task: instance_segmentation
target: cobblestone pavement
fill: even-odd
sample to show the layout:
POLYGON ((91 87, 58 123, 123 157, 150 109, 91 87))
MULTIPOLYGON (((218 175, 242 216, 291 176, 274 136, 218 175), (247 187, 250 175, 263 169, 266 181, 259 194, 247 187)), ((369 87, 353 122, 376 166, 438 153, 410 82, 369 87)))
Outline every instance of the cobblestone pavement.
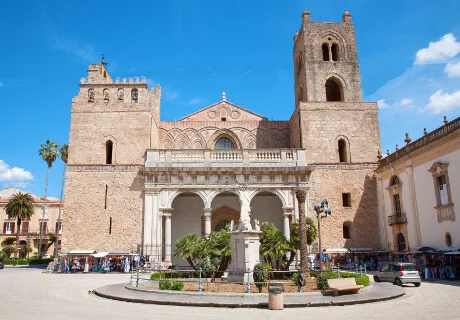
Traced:
POLYGON ((407 286, 405 296, 395 300, 360 305, 287 309, 280 311, 272 311, 265 309, 237 309, 149 305, 108 300, 88 293, 89 290, 105 285, 124 282, 129 282, 129 275, 121 274, 43 274, 42 270, 6 268, 0 271, 0 319, 34 319, 43 318, 48 320, 59 319, 107 319, 111 320, 142 319, 217 319, 223 320, 232 319, 303 319, 307 317, 317 319, 433 319, 437 318, 460 319, 460 283, 447 281, 425 282, 418 288, 407 286))

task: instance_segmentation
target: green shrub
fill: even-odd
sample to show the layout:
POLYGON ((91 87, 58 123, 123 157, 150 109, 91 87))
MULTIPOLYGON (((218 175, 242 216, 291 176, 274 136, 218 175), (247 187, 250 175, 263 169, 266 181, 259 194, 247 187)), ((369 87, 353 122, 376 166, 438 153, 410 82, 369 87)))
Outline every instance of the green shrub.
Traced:
POLYGON ((4 264, 7 265, 28 265, 27 260, 28 259, 13 259, 15 258, 9 259, 5 258, 4 260, 4 264))
MULTIPOLYGON (((328 288, 327 279, 335 279, 339 278, 337 272, 327 271, 323 272, 312 272, 311 275, 316 277, 317 284, 317 288, 321 290, 327 290, 328 288)), ((368 276, 364 274, 362 275, 362 279, 359 273, 358 274, 347 272, 341 272, 340 275, 341 278, 355 278, 356 284, 361 285, 368 286, 370 285, 370 281, 368 276)))
MULTIPOLYGON (((254 266, 254 272, 253 274, 254 282, 266 282, 268 277, 268 270, 267 265, 262 263, 259 263, 254 266)), ((262 288, 267 285, 264 283, 256 283, 256 287, 258 288, 260 294, 261 291, 262 293, 262 288)))
POLYGON ((156 273, 152 273, 150 277, 151 280, 159 280, 160 278, 160 273, 158 272, 154 272, 156 273))
POLYGON ((159 282, 159 286, 160 290, 164 290, 181 291, 185 285, 180 281, 162 280, 159 282))
MULTIPOLYGON (((168 271, 166 272, 161 272, 161 279, 172 279, 193 278, 198 278, 200 273, 196 272, 192 272, 172 271, 168 271)), ((155 272, 151 274, 150 279, 153 280, 159 280, 160 278, 160 272, 155 272)), ((203 278, 203 274, 202 272, 202 276, 203 278)))

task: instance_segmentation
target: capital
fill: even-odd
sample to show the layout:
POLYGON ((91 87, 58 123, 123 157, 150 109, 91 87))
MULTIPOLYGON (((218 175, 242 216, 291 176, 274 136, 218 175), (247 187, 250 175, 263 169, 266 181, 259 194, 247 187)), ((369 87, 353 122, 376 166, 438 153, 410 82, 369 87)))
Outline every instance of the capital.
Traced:
POLYGON ((306 199, 307 192, 304 190, 296 190, 295 193, 296 197, 298 201, 304 203, 306 199))

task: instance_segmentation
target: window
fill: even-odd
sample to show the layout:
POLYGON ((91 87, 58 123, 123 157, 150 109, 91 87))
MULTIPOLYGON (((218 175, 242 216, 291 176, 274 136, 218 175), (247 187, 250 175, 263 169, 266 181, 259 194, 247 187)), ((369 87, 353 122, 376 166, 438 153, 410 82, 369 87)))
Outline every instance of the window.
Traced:
POLYGON ((445 240, 447 247, 452 247, 452 239, 450 234, 448 233, 446 233, 445 236, 445 240))
POLYGON ((396 175, 392 177, 390 184, 392 186, 399 185, 400 183, 398 176, 397 177, 396 175))
POLYGON ((40 230, 43 230, 43 234, 47 233, 48 229, 47 231, 47 222, 45 221, 46 222, 41 221, 40 224, 40 230))
POLYGON ((338 48, 337 44, 333 44, 331 47, 332 60, 334 61, 338 61, 338 48))
POLYGON ((106 183, 105 192, 105 196, 104 209, 107 209, 107 198, 108 190, 108 186, 106 183))
POLYGON ((225 137, 218 139, 215 145, 215 149, 221 150, 224 149, 235 149, 233 142, 229 139, 225 137))
POLYGON ((95 98, 95 93, 94 89, 89 89, 88 92, 88 102, 94 102, 95 98))
POLYGON ((326 94, 326 101, 332 102, 337 101, 342 101, 342 94, 341 89, 339 85, 336 81, 332 79, 328 79, 325 84, 326 94))
POLYGON ((322 51, 323 61, 329 61, 329 47, 327 43, 323 43, 322 46, 322 51))
POLYGON ((339 161, 342 162, 349 162, 348 158, 347 147, 347 143, 344 139, 340 139, 338 142, 339 157, 339 161))
POLYGON ((55 225, 55 232, 58 234, 62 234, 62 222, 57 221, 55 225))
POLYGON ((435 162, 432 166, 428 171, 432 173, 434 183, 436 203, 436 206, 438 222, 440 223, 444 221, 455 221, 454 203, 452 203, 452 199, 449 180, 448 169, 449 164, 445 163, 435 162))
POLYGON ((397 239, 398 247, 398 251, 404 251, 406 249, 405 238, 403 234, 401 233, 399 233, 397 239))
POLYGON ((4 222, 4 226, 3 231, 4 234, 14 234, 15 224, 14 222, 4 222))
POLYGON ((104 101, 107 102, 109 101, 109 91, 108 89, 104 89, 103 94, 104 101))
POLYGON ((132 101, 133 103, 137 103, 138 101, 138 90, 136 89, 132 89, 131 95, 132 101))
POLYGON ((109 139, 106 143, 106 164, 112 164, 113 145, 113 142, 110 140, 109 139))
POLYGON ((24 234, 28 234, 29 230, 29 221, 23 221, 22 224, 21 232, 24 234))
POLYGON ((343 208, 344 207, 351 207, 351 194, 349 193, 342 193, 343 208))
POLYGON ((400 197, 399 193, 393 195, 394 209, 395 215, 396 215, 400 216, 402 213, 401 208, 400 197))
POLYGON ((221 120, 222 121, 226 121, 226 117, 222 117, 221 120))
POLYGON ((344 239, 348 239, 352 238, 350 236, 350 228, 348 224, 344 223, 343 228, 343 237, 344 239))

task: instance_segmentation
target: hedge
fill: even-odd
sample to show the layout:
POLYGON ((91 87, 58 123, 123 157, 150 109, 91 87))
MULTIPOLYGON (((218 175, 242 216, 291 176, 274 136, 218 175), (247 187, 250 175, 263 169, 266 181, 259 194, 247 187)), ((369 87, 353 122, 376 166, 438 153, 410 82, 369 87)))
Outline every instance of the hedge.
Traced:
POLYGON ((4 264, 7 265, 28 265, 28 263, 27 259, 16 259, 12 258, 12 259, 5 258, 4 260, 4 264))
MULTIPOLYGON (((180 271, 174 272, 169 271, 165 272, 161 272, 161 279, 170 279, 191 278, 198 278, 200 273, 196 272, 184 272, 180 271)), ((155 272, 151 274, 150 279, 153 280, 159 280, 160 278, 160 272, 155 272)), ((203 278, 203 274, 202 272, 202 276, 203 278)))
MULTIPOLYGON (((337 279, 338 277, 338 273, 334 271, 334 272, 330 271, 327 271, 323 272, 311 272, 311 276, 315 276, 316 278, 317 284, 317 288, 321 290, 328 290, 327 279, 337 279)), ((341 278, 355 278, 356 284, 361 285, 368 286, 370 285, 370 281, 368 276, 364 274, 361 275, 357 273, 343 272, 341 272, 340 275, 341 278)))
POLYGON ((54 258, 40 258, 42 259, 36 258, 30 258, 29 263, 29 265, 36 265, 45 264, 45 265, 49 264, 49 263, 54 261, 54 258))
POLYGON ((159 286, 160 290, 165 290, 180 291, 183 289, 184 285, 182 282, 178 281, 165 280, 161 280, 159 283, 159 286))

